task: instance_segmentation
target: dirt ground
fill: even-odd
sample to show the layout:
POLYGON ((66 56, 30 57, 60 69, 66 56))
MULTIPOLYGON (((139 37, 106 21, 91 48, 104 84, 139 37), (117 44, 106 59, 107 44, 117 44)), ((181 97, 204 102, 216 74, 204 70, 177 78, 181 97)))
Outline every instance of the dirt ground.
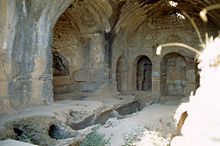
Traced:
MULTIPOLYGON (((99 92, 89 96, 90 97, 83 98, 83 100, 73 100, 73 99, 58 101, 52 104, 39 106, 33 106, 28 108, 16 110, 6 115, 0 116, 0 130, 5 129, 5 124, 9 121, 15 121, 18 119, 34 116, 42 116, 54 117, 58 120, 64 123, 67 123, 67 118, 63 115, 67 111, 73 110, 80 111, 89 111, 91 115, 98 112, 109 109, 113 109, 111 114, 114 116, 109 117, 105 123, 105 124, 99 126, 98 132, 104 135, 106 140, 108 138, 108 145, 113 146, 165 146, 169 144, 171 138, 175 133, 176 125, 173 117, 178 106, 178 102, 174 101, 168 101, 165 103, 156 103, 144 104, 143 102, 144 107, 140 111, 134 112, 130 114, 120 115, 114 108, 131 102, 137 100, 135 96, 129 95, 119 95, 115 96, 109 92, 99 92)), ((88 134, 91 129, 95 125, 93 125, 76 131, 82 135, 88 134)), ((141 103, 144 100, 140 100, 141 103)))

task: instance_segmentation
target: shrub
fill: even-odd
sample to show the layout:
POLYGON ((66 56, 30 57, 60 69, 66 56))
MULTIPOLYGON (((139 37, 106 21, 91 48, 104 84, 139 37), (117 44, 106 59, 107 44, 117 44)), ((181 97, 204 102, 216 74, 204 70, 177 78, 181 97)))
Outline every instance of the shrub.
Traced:
POLYGON ((94 130, 89 134, 88 134, 84 140, 80 145, 81 146, 104 146, 108 144, 109 142, 109 140, 106 140, 104 135, 99 133, 98 132, 96 129, 94 130))

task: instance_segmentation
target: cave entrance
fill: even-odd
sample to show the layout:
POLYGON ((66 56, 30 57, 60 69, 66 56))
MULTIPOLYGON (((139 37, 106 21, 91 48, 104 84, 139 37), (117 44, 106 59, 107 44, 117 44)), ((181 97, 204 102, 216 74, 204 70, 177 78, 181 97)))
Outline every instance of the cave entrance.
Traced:
POLYGON ((137 78, 136 83, 136 89, 139 91, 151 91, 152 87, 152 64, 150 59, 146 56, 140 56, 140 57, 137 62, 137 66, 136 77, 137 78))
POLYGON ((117 89, 119 92, 125 90, 126 90, 127 84, 126 80, 127 74, 127 67, 126 65, 124 56, 122 56, 124 55, 120 56, 117 62, 116 75, 117 89))
POLYGON ((54 100, 58 100, 55 98, 57 94, 62 93, 66 93, 66 86, 64 86, 68 80, 69 76, 69 64, 66 58, 60 53, 56 51, 52 51, 53 63, 52 68, 53 66, 53 88, 54 96, 54 100))
POLYGON ((169 53, 163 57, 161 65, 161 89, 162 95, 177 96, 184 96, 186 80, 186 74, 187 62, 185 58, 181 55, 177 53, 169 53))

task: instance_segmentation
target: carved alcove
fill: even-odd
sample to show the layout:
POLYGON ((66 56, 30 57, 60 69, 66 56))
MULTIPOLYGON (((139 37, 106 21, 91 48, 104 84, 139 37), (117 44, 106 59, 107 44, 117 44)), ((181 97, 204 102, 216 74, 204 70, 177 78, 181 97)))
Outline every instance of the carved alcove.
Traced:
POLYGON ((169 53, 163 57, 161 64, 161 93, 162 95, 177 96, 184 96, 186 84, 186 80, 187 64, 188 64, 185 58, 181 55, 177 53, 169 53))
POLYGON ((117 88, 118 91, 126 90, 126 86, 127 82, 126 80, 127 72, 127 67, 125 62, 125 58, 122 54, 122 56, 120 56, 117 62, 116 74, 117 88))
POLYGON ((150 59, 146 56, 142 56, 138 59, 137 63, 136 80, 137 78, 136 83, 136 89, 139 91, 151 91, 152 87, 152 64, 150 59))

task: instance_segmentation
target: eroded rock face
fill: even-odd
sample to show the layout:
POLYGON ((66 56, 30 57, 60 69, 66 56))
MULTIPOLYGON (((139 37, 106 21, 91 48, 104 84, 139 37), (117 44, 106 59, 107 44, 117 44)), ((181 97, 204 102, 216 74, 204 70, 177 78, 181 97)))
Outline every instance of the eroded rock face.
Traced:
MULTIPOLYGON (((4 54, 5 58, 3 62, 3 70, 0 71, 5 76, 1 83, 6 88, 0 90, 5 90, 0 93, 1 99, 8 99, 13 108, 29 105, 33 103, 39 104, 40 103, 49 102, 53 101, 52 84, 51 80, 52 78, 52 69, 51 40, 51 30, 57 18, 65 9, 71 2, 71 0, 63 1, 56 0, 54 1, 28 1, 24 0, 20 1, 12 1, 2 0, 0 4, 0 8, 3 15, 0 21, 0 26, 4 33, 1 32, 0 47, 0 52, 4 54)), ((7 105, 5 100, 1 106, 5 109, 7 105)))
POLYGON ((140 105, 142 104, 137 101, 133 101, 135 102, 132 102, 126 105, 120 107, 115 110, 119 113, 118 114, 122 115, 126 115, 134 113, 140 111, 143 107, 143 105, 140 105))
MULTIPOLYGON (((25 142, 44 146, 57 145, 61 145, 62 141, 56 141, 58 140, 77 137, 78 139, 80 138, 78 132, 74 131, 74 130, 63 123, 59 122, 57 119, 44 116, 34 116, 32 117, 24 118, 12 121, 13 122, 9 122, 6 124, 7 129, 4 131, 0 131, 2 132, 0 139, 10 138, 25 142)), ((64 145, 65 141, 63 141, 64 145)))
MULTIPOLYGON (((40 117, 33 117, 21 119, 11 122, 7 123, 7 130, 10 131, 15 134, 15 139, 22 141, 39 145, 48 145, 53 144, 53 146, 56 142, 48 135, 48 133, 50 126, 54 121, 54 119, 51 119, 46 117, 42 117, 38 116, 40 117)), ((1 139, 3 138, 5 137, 1 137, 1 139)), ((11 138, 13 138, 12 136, 11 138)))
POLYGON ((50 137, 56 139, 56 140, 69 138, 76 137, 78 133, 71 128, 62 123, 54 123, 56 124, 52 124, 50 127, 49 132, 50 137))
POLYGON ((69 74, 69 66, 68 62, 65 57, 64 57, 58 52, 54 52, 53 55, 53 75, 56 76, 65 76, 69 74))

